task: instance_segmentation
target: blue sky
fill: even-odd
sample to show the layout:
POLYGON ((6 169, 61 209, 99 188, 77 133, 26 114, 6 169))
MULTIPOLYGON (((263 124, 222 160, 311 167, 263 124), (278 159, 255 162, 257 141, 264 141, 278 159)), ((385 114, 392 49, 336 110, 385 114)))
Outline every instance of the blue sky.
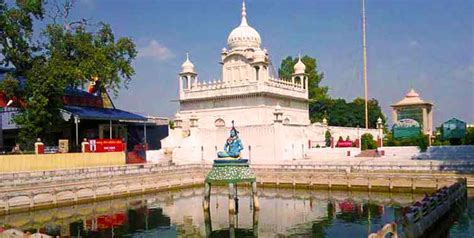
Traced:
MULTIPOLYGON (((453 117, 474 123, 474 1, 464 0, 367 0, 368 75, 369 85, 369 97, 378 99, 386 115, 391 118, 389 105, 401 99, 410 88, 414 87, 423 99, 435 103, 435 125, 453 117)), ((134 64, 136 74, 128 90, 122 90, 115 102, 117 107, 147 115, 171 116, 177 111, 178 86, 177 75, 188 51, 201 80, 209 81, 220 78, 220 49, 226 46, 227 35, 240 23, 241 0, 78 0, 74 15, 111 24, 116 36, 127 36, 133 38, 139 50, 139 55, 134 64)), ((360 0, 246 0, 249 24, 259 32, 262 38, 262 46, 268 50, 275 69, 285 56, 303 54, 318 58, 318 69, 326 74, 322 84, 330 87, 331 97, 340 97, 350 100, 363 94, 360 0)))

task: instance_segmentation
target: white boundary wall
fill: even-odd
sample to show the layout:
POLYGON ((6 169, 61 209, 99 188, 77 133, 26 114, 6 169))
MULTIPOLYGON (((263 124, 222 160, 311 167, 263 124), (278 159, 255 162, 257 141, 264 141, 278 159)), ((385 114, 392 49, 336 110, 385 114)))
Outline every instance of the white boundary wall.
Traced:
MULTIPOLYGON (((377 129, 368 129, 370 130, 342 127, 330 127, 314 124, 306 126, 277 123, 265 125, 253 125, 237 127, 239 134, 244 146, 242 153, 242 157, 249 159, 252 164, 271 164, 307 158, 312 154, 316 156, 323 156, 329 158, 339 158, 346 155, 348 148, 341 148, 318 152, 314 152, 314 149, 309 149, 309 141, 324 141, 326 129, 330 131, 336 142, 339 135, 345 139, 348 135, 353 140, 365 133, 371 133, 376 139, 379 132, 377 129)), ((194 126, 189 129, 184 129, 178 128, 170 130, 169 136, 162 140, 163 149, 157 155, 159 160, 164 157, 165 151, 172 154, 172 161, 176 164, 201 163, 204 162, 211 163, 216 157, 217 152, 223 150, 224 144, 229 135, 230 127, 200 128, 194 126)), ((351 149, 351 157, 357 154, 358 149, 351 149)))

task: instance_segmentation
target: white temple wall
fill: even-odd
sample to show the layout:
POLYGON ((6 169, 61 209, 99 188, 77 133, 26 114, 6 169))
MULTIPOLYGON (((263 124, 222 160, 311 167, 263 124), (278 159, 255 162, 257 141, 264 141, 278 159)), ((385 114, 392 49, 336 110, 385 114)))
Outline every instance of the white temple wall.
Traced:
POLYGON ((182 101, 180 104, 180 112, 214 109, 220 108, 239 107, 256 107, 263 106, 274 107, 278 105, 284 108, 288 108, 305 110, 307 114, 308 106, 307 101, 295 100, 291 100, 286 98, 265 96, 259 95, 248 95, 236 96, 225 98, 217 98, 218 94, 216 97, 205 99, 193 101, 182 101))
POLYGON ((377 129, 354 128, 352 127, 341 127, 329 126, 328 128, 331 133, 331 134, 335 141, 337 141, 340 136, 345 140, 348 135, 350 139, 350 140, 354 141, 355 139, 360 138, 363 134, 367 133, 372 134, 372 135, 375 141, 379 135, 379 130, 377 129))
POLYGON ((237 54, 231 56, 226 58, 222 68, 223 72, 223 81, 245 80, 247 79, 251 81, 256 81, 256 71, 251 66, 248 61, 244 56, 237 54))
MULTIPOLYGON (((231 126, 231 121, 234 120, 236 126, 254 126, 259 125, 272 124, 274 120, 274 116, 275 108, 267 106, 259 106, 255 107, 236 107, 213 109, 190 111, 182 111, 180 112, 184 125, 189 125, 189 121, 192 116, 198 118, 198 128, 216 128, 215 121, 219 119, 224 120, 226 126, 231 126)), ((285 123, 303 125, 309 125, 308 112, 305 110, 281 107, 281 112, 283 112, 283 119, 285 123)))
MULTIPOLYGON (((348 135, 353 140, 365 133, 371 133, 376 139, 379 131, 375 129, 368 129, 370 130, 342 127, 327 127, 315 124, 307 126, 278 123, 263 125, 254 125, 240 126, 236 120, 236 127, 238 131, 244 147, 241 155, 245 158, 250 159, 252 164, 267 164, 287 162, 295 159, 299 159, 311 157, 321 157, 314 150, 309 148, 309 140, 312 144, 316 141, 320 141, 320 146, 325 145, 325 132, 329 129, 336 142, 340 135, 345 139, 348 135)), ((223 150, 224 144, 229 135, 231 124, 226 124, 226 127, 216 127, 181 129, 170 130, 170 136, 162 140, 163 147, 166 151, 167 148, 173 151, 173 162, 178 164, 193 163, 210 163, 217 158, 217 152, 223 150)), ((342 152, 335 154, 326 158, 340 157, 342 152)), ((356 151, 351 151, 352 157, 356 151)))
MULTIPOLYGON (((178 164, 193 163, 201 163, 203 162, 210 163, 217 158, 217 152, 223 150, 225 142, 229 135, 230 127, 208 129, 204 128, 192 128, 189 131, 189 136, 181 139, 174 139, 169 141, 181 142, 172 144, 164 143, 167 146, 171 146, 173 151, 173 162, 178 164)), ((243 143, 244 149, 242 152, 242 157, 250 159, 252 163, 266 161, 274 161, 275 157, 274 144, 274 129, 272 125, 264 125, 260 126, 254 126, 238 127, 239 135, 243 143)), ((187 134, 179 132, 188 130, 174 129, 173 131, 178 133, 170 133, 170 136, 180 137, 187 134)))

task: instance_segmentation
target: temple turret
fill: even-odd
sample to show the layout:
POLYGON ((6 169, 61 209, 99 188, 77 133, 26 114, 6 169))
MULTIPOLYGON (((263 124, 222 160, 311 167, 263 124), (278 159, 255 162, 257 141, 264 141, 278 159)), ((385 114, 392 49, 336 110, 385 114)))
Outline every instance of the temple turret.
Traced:
POLYGON ((304 89, 307 89, 308 82, 307 81, 307 77, 305 73, 306 67, 302 61, 300 56, 297 62, 294 67, 294 72, 292 75, 292 83, 304 89))
POLYGON ((179 72, 180 80, 179 86, 180 88, 180 93, 184 90, 191 90, 192 86, 193 85, 197 84, 197 74, 194 69, 194 64, 189 60, 189 56, 187 52, 186 56, 186 60, 182 65, 182 69, 180 73, 179 72))

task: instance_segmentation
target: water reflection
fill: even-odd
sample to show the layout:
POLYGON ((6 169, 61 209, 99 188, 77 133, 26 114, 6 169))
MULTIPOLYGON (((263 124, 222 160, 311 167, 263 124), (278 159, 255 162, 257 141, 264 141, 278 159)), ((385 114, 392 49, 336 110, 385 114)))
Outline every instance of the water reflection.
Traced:
MULTIPOLYGON (((198 188, 118 199, 74 206, 14 214, 0 217, 0 229, 15 228, 22 231, 32 233, 38 232, 54 236, 97 237, 225 237, 308 237, 364 237, 380 228, 384 224, 399 219, 402 214, 402 207, 420 199, 422 195, 334 191, 318 191, 264 188, 259 189, 260 211, 254 213, 251 203, 250 190, 239 189, 239 214, 230 216, 227 209, 228 196, 226 187, 213 189, 209 214, 204 212, 202 206, 203 188, 198 188)), ((472 196, 464 212, 448 232, 455 237, 472 234, 474 225, 474 204, 472 196)))

